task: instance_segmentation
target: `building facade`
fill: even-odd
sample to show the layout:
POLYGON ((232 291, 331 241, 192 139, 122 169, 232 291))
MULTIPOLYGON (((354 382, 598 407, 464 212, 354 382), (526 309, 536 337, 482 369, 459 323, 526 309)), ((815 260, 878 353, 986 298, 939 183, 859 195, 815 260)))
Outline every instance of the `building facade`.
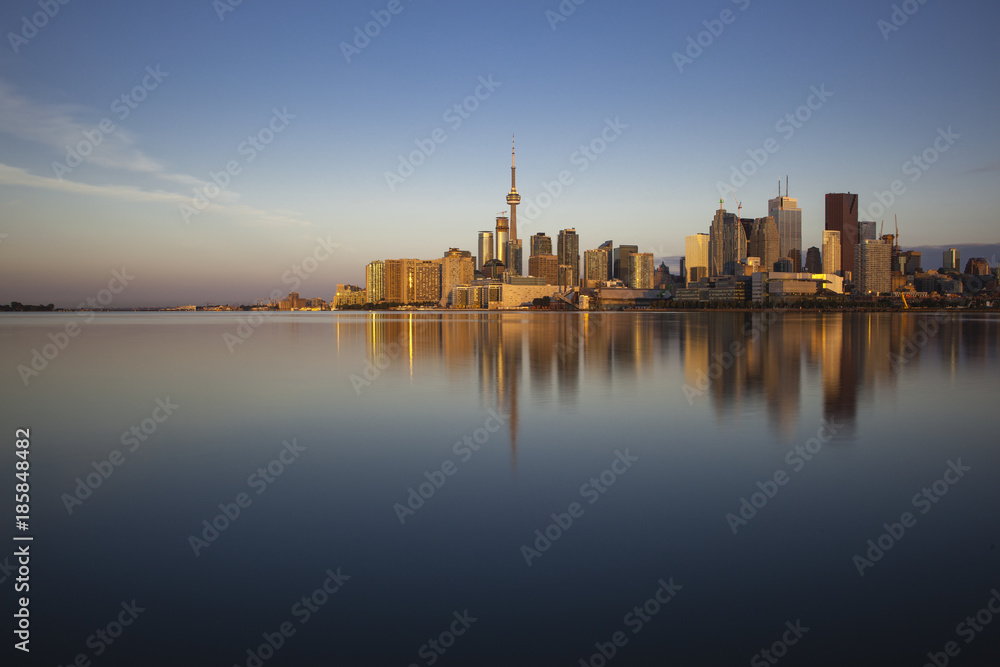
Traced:
POLYGON ((839 231, 841 243, 841 266, 846 278, 850 278, 847 274, 856 269, 855 250, 859 242, 858 209, 858 195, 849 193, 828 193, 825 197, 825 230, 839 231))

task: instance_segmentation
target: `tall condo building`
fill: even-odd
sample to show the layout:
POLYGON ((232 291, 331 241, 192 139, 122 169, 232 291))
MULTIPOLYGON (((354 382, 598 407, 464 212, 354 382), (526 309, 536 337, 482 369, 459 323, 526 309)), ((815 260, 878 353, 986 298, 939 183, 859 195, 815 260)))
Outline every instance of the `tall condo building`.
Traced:
POLYGON ((508 262, 507 255, 509 236, 508 217, 500 215, 496 219, 496 230, 495 234, 496 242, 496 253, 495 258, 507 267, 508 262))
POLYGON ((536 254, 529 257, 529 275, 535 277, 543 278, 548 285, 559 285, 559 265, 557 256, 550 254, 536 254))
POLYGON ((618 248, 614 249, 612 257, 613 266, 612 267, 612 277, 626 281, 628 269, 628 256, 633 253, 638 253, 638 245, 620 245, 618 248))
POLYGON ((530 236, 530 256, 541 255, 552 255, 552 240, 543 232, 538 232, 540 233, 530 236))
POLYGON ((950 248, 943 252, 943 268, 947 270, 951 269, 956 270, 960 270, 960 251, 955 248, 950 248))
POLYGON ((891 258, 892 246, 880 240, 866 240, 856 246, 855 265, 856 294, 873 296, 891 291, 891 258))
POLYGON ((802 265, 802 212, 797 203, 797 199, 788 196, 787 181, 786 186, 785 196, 781 196, 779 179, 779 196, 768 201, 768 216, 774 218, 777 226, 779 241, 779 253, 782 258, 788 258, 792 260, 793 270, 797 271, 802 265))
POLYGON ((559 284, 568 287, 575 287, 579 285, 580 267, 579 239, 574 228, 560 230, 557 240, 557 252, 559 264, 559 284))
POLYGON ((709 234, 699 233, 685 237, 685 270, 686 274, 684 277, 687 282, 695 281, 708 276, 709 252, 709 234))
POLYGON ((813 246, 807 250, 805 265, 806 271, 810 273, 817 274, 822 273, 822 260, 820 248, 813 246))
POLYGON ((777 225, 774 218, 768 216, 754 219, 748 239, 748 257, 759 257, 761 269, 768 272, 774 270, 773 266, 780 258, 780 240, 777 225))
POLYGON ((492 231, 480 231, 478 237, 478 256, 476 269, 481 271, 484 264, 494 258, 494 236, 492 231))
POLYGON ((823 273, 828 274, 840 274, 842 269, 841 260, 840 232, 835 230, 823 230, 822 255, 823 273))
POLYGON ((873 221, 859 221, 859 243, 864 240, 877 240, 877 224, 873 221))
POLYGON ((627 272, 625 281, 628 287, 632 289, 648 290, 653 288, 654 258, 652 253, 637 253, 629 253, 627 264, 627 272))
POLYGON ((506 255, 508 257, 506 276, 522 276, 522 239, 512 239, 508 241, 508 249, 506 255))
POLYGON ((385 263, 381 260, 377 260, 369 263, 366 267, 366 285, 367 301, 371 303, 377 303, 386 299, 385 284, 385 263))
POLYGON ((827 193, 825 199, 825 229, 840 232, 841 250, 841 264, 845 279, 850 280, 849 272, 854 271, 856 267, 855 256, 855 249, 859 242, 858 209, 858 195, 849 193, 827 193))
POLYGON ((600 245, 598 249, 607 253, 608 261, 608 270, 606 280, 610 280, 614 278, 613 271, 613 240, 608 240, 600 245))
POLYGON ((747 242, 743 225, 738 217, 734 214, 728 213, 722 208, 724 201, 720 199, 720 205, 710 226, 709 241, 709 276, 734 275, 736 271, 736 267, 746 258, 747 242))
POLYGON ((602 249, 584 251, 584 286, 588 288, 596 288, 601 283, 607 280, 607 275, 608 253, 602 249))

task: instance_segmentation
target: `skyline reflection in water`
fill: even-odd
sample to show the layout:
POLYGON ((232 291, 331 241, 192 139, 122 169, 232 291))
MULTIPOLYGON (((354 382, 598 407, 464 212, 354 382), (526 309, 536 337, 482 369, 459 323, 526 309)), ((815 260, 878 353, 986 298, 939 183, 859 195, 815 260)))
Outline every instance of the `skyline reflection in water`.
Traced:
MULTIPOLYGON (((121 601, 135 599, 149 611, 101 657, 101 664, 186 664, 195 649, 202 664, 247 664, 246 650, 288 618, 290 606, 338 567, 353 578, 265 664, 314 664, 318 655, 338 664, 427 664, 417 651, 465 608, 478 619, 437 664, 578 664, 623 626, 623 615, 655 593, 660 578, 684 587, 614 658, 622 664, 744 664, 798 618, 811 630, 782 663, 807 664, 916 664, 954 637, 955 622, 978 610, 1000 580, 996 379, 1000 364, 1000 318, 977 314, 821 314, 792 312, 653 313, 310 313, 269 315, 230 351, 225 338, 247 314, 99 314, 26 388, 15 369, 77 314, 0 316, 0 388, 6 400, 5 428, 32 427, 32 519, 37 530, 32 615, 47 641, 38 653, 54 664, 68 664, 121 601), (179 408, 70 514, 62 498, 122 444, 121 435, 167 397, 179 408), (852 560, 907 510, 919 521, 862 577, 852 560), (188 537, 248 488, 254 502, 197 556, 188 537), (910 499, 940 478, 951 460, 972 468, 925 516, 910 499), (246 480, 293 439, 305 450, 258 496, 246 480), (529 564, 522 551, 576 501, 583 514, 529 564), (728 518, 781 471, 789 480, 737 532, 728 518), (836 432, 803 466, 788 456, 827 427, 836 432), (409 516, 396 510, 432 478, 440 484, 409 516), (463 439, 482 435, 476 451, 460 449, 463 439), (494 412, 503 422, 495 432, 484 430, 494 412), (607 473, 623 457, 634 465, 607 473)), ((996 635, 985 633, 960 656, 969 664, 989 655, 996 635)))

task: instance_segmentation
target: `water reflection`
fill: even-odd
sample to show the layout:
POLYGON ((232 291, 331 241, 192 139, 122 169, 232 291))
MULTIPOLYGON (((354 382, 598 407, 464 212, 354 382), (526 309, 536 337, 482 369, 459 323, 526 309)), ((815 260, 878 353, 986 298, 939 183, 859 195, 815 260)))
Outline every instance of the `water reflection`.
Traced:
POLYGON ((996 360, 1000 346, 997 318, 937 314, 750 312, 700 312, 694 313, 492 313, 485 314, 379 313, 367 316, 366 351, 372 365, 384 354, 399 354, 406 364, 411 381, 440 360, 444 374, 459 379, 470 367, 476 370, 482 409, 496 408, 510 415, 510 445, 512 466, 516 468, 520 400, 576 407, 583 391, 600 397, 641 384, 651 407, 667 411, 708 402, 720 422, 758 407, 767 415, 768 424, 781 439, 793 438, 809 388, 819 393, 824 418, 845 424, 844 434, 855 433, 859 407, 874 403, 872 393, 882 387, 892 391, 900 380, 929 359, 953 369, 962 361, 996 360))

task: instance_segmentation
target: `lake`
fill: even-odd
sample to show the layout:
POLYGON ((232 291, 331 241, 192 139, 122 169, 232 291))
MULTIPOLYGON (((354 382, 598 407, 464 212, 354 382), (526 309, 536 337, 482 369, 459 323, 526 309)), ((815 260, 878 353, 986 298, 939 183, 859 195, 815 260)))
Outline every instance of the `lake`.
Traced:
POLYGON ((578 313, 466 312, 5 314, 0 317, 0 349, 9 489, 14 487, 15 429, 30 429, 30 528, 17 531, 11 494, 1 510, 11 536, 33 536, 2 553, 4 587, 15 585, 17 548, 30 544, 30 592, 5 595, 11 629, 15 596, 30 595, 31 654, 40 663, 70 665, 81 655, 95 665, 724 665, 921 665, 946 658, 956 665, 996 664, 1000 640, 1000 527, 997 380, 1000 369, 1000 316, 972 313, 578 313))

